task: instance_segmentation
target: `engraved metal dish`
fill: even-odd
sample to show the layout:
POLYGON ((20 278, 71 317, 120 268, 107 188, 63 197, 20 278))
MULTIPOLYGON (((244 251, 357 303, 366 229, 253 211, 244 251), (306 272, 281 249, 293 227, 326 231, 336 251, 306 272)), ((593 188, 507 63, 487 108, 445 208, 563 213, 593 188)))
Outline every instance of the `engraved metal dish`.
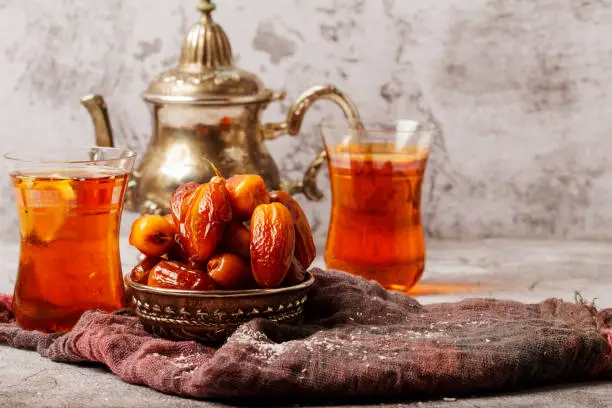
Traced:
POLYGON ((273 289, 257 289, 233 291, 211 291, 207 292, 156 288, 136 283, 126 276, 125 280, 130 294, 132 306, 147 331, 158 336, 175 340, 192 340, 215 344, 221 343, 234 332, 238 326, 254 318, 264 318, 275 322, 294 323, 301 319, 308 292, 315 280, 312 274, 307 272, 305 281, 298 285, 273 289))

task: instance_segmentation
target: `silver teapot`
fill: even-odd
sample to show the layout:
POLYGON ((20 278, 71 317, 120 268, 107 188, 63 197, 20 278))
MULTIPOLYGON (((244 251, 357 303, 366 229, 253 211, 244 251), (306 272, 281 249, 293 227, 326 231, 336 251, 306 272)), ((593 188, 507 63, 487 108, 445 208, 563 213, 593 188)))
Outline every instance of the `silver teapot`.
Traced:
MULTIPOLYGON (((293 194, 302 193, 312 200, 319 200, 322 196, 316 185, 316 172, 325 160, 324 151, 314 160, 301 182, 282 181, 277 166, 263 142, 285 134, 298 135, 306 111, 316 100, 325 99, 334 102, 340 107, 349 121, 357 121, 359 114, 352 101, 333 85, 316 86, 302 93, 289 110, 286 120, 280 123, 261 123, 261 114, 270 103, 283 100, 285 92, 267 89, 256 75, 235 67, 230 43, 223 29, 213 21, 211 14, 216 6, 210 1, 203 1, 198 7, 201 13, 199 21, 186 34, 178 67, 158 76, 142 95, 150 107, 153 117, 153 133, 147 149, 132 176, 126 199, 126 208, 142 213, 165 213, 169 211, 170 195, 180 185, 189 181, 206 182, 214 175, 211 162, 227 177, 236 174, 253 173, 261 175, 269 189, 283 189, 293 194)), ((90 95, 81 100, 93 119, 97 145, 113 146, 113 134, 105 103, 101 95, 90 95)))

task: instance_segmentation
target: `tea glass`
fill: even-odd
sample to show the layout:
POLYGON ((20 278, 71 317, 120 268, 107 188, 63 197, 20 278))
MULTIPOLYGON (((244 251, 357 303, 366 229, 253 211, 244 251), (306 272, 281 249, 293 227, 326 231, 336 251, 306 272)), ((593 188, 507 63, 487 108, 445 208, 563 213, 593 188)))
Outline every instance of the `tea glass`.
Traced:
POLYGON ((344 271, 377 281, 387 289, 406 292, 416 284, 422 276, 425 264, 425 246, 421 215, 421 189, 431 146, 438 130, 434 123, 402 120, 392 125, 376 123, 323 123, 318 126, 327 154, 332 194, 332 207, 325 253, 326 267, 344 271))
POLYGON ((18 274, 14 292, 13 309, 17 323, 24 329, 48 332, 69 331, 85 310, 115 311, 123 307, 124 290, 119 251, 119 228, 127 182, 137 154, 122 149, 93 147, 39 152, 31 150, 16 151, 5 155, 18 210, 21 240, 18 274))

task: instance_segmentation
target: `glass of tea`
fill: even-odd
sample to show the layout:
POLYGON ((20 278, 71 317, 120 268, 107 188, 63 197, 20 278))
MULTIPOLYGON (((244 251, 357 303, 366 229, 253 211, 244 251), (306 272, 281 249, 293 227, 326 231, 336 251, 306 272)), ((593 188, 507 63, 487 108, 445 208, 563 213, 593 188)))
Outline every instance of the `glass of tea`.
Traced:
POLYGON ((325 254, 325 262, 329 268, 345 271, 377 281, 387 289, 405 292, 415 285, 423 274, 425 263, 425 247, 423 230, 421 222, 421 188, 431 145, 437 131, 434 123, 403 120, 391 125, 372 123, 362 123, 350 125, 343 123, 321 123, 319 128, 327 153, 332 193, 332 208, 325 254))
POLYGON ((13 309, 17 323, 24 329, 48 332, 69 331, 85 310, 115 311, 122 308, 124 291, 118 243, 120 220, 128 178, 135 159, 136 154, 118 148, 89 148, 39 152, 23 150, 5 155, 17 205, 21 235, 19 267, 14 293, 13 309))

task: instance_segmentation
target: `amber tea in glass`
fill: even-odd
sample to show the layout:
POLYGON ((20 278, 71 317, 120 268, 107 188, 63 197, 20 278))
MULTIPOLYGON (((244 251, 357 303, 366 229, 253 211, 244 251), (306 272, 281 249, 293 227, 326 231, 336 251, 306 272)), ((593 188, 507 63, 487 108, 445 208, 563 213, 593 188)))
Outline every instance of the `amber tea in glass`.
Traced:
POLYGON ((13 309, 18 324, 25 329, 47 332, 69 331, 85 310, 115 311, 122 308, 124 291, 119 253, 118 235, 124 196, 130 171, 135 157, 134 153, 111 148, 72 149, 56 154, 48 153, 36 154, 20 152, 5 155, 11 171, 11 179, 18 210, 21 238, 19 266, 14 294, 13 309))
POLYGON ((325 261, 328 267, 348 272, 378 281, 384 288, 400 291, 407 291, 417 283, 422 276, 425 264, 425 246, 421 216, 421 190, 430 148, 435 132, 435 126, 411 121, 400 121, 395 125, 388 127, 377 124, 361 124, 350 127, 323 124, 319 127, 326 147, 332 190, 332 208, 325 254, 325 261))

